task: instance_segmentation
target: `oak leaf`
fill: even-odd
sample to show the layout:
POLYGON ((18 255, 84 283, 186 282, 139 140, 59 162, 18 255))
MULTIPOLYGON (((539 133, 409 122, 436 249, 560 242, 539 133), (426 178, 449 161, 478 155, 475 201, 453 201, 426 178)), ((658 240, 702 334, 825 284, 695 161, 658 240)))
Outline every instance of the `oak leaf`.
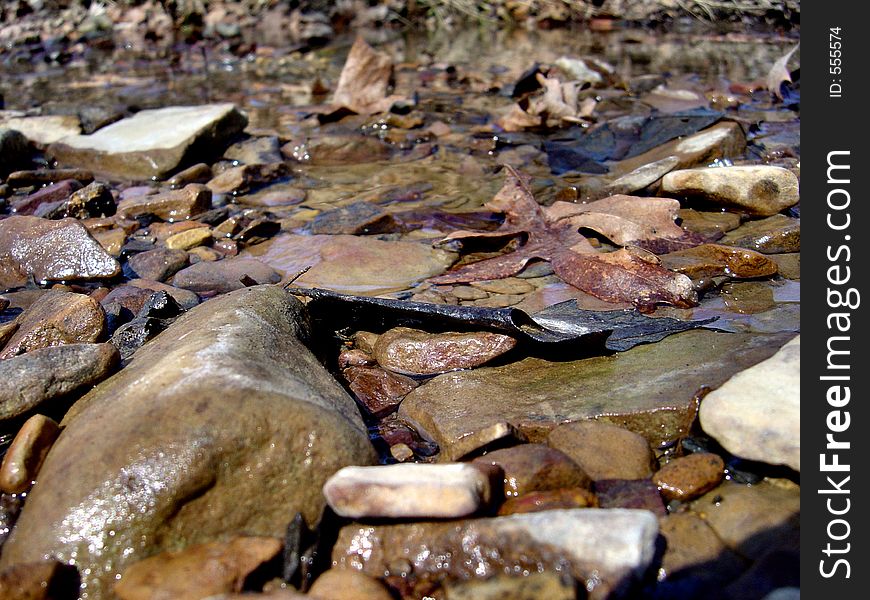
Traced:
POLYGON ((507 166, 507 180, 504 186, 486 207, 505 214, 505 220, 497 230, 489 232, 457 231, 440 241, 441 245, 461 244, 464 239, 519 237, 525 241, 517 249, 506 254, 467 265, 430 280, 434 283, 445 284, 503 278, 519 273, 533 258, 549 261, 559 278, 581 290, 608 302, 630 302, 641 308, 649 308, 661 302, 687 308, 698 303, 690 278, 662 268, 655 256, 638 249, 623 249, 609 253, 598 253, 569 219, 551 220, 535 200, 529 186, 528 178, 507 166))
POLYGON ((388 111, 395 101, 404 99, 399 96, 388 96, 387 92, 393 71, 392 59, 386 54, 375 50, 359 36, 353 45, 340 75, 331 103, 335 109, 343 107, 355 113, 367 115, 388 111))

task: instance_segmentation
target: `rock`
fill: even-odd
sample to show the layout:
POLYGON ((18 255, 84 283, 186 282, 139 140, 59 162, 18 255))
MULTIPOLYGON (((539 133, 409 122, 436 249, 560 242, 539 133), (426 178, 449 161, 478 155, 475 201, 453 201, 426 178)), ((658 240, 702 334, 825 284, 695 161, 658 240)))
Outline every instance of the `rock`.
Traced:
POLYGON ((505 498, 515 498, 534 491, 555 490, 566 488, 579 488, 590 489, 592 483, 588 475, 573 461, 566 455, 559 451, 541 444, 523 444, 514 447, 495 450, 473 460, 473 464, 490 465, 499 467, 503 473, 504 494, 505 498))
POLYGON ((651 163, 672 157, 678 159, 674 169, 682 169, 709 164, 718 159, 737 157, 743 154, 746 146, 746 138, 739 124, 734 122, 723 121, 687 137, 670 141, 629 159, 622 160, 614 166, 612 173, 617 176, 622 176, 651 163))
POLYGON ((564 488, 553 490, 535 491, 526 493, 519 497, 508 498, 499 508, 498 515, 505 515, 532 512, 539 512, 547 510, 593 507, 598 507, 598 502, 594 493, 587 489, 581 488, 564 488))
POLYGON ((241 592, 245 578, 258 567, 274 558, 282 548, 280 539, 269 537, 236 537, 226 542, 216 541, 193 545, 176 552, 166 551, 135 563, 125 569, 121 578, 114 586, 114 591, 121 600, 148 600, 161 597, 182 600, 197 600, 224 592, 241 592))
POLYGON ((432 375, 462 369, 470 369, 488 362, 513 348, 517 344, 515 339, 505 335, 489 332, 474 332, 466 333, 450 332, 434 334, 405 327, 397 327, 386 332, 379 337, 373 351, 379 365, 393 372, 408 375, 432 375))
POLYGON ((165 329, 164 324, 158 319, 147 317, 137 317, 117 327, 112 336, 111 343, 117 348, 122 360, 125 361, 133 355, 143 345, 165 329))
POLYGON ((310 229, 313 234, 339 234, 362 235, 387 232, 395 229, 397 225, 393 217, 368 201, 358 201, 341 207, 326 211, 316 216, 311 223, 310 229))
POLYGON ((240 256, 249 256, 257 258, 288 276, 297 275, 303 268, 311 266, 310 270, 296 280, 296 285, 324 288, 351 294, 374 295, 407 289, 422 280, 444 272, 456 259, 455 253, 434 249, 428 244, 406 241, 383 241, 369 237, 346 235, 304 235, 282 234, 268 241, 246 249, 240 256))
POLYGON ((0 324, 0 348, 2 348, 16 331, 19 325, 14 321, 9 322, 0 324))
POLYGON ((116 210, 116 204, 110 188, 107 184, 100 182, 93 182, 82 189, 72 193, 57 218, 70 217, 82 219, 115 215, 116 210))
POLYGON ((0 361, 0 375, 7 384, 0 392, 0 421, 12 419, 24 414, 43 404, 99 382, 107 377, 117 364, 119 356, 116 349, 110 344, 70 344, 62 346, 43 348, 18 356, 0 361))
POLYGON ((800 335, 791 341, 772 357, 737 374, 703 399, 699 415, 702 428, 731 453, 744 458, 775 464, 784 464, 800 472, 800 335))
POLYGON ((169 222, 182 221, 203 213, 211 208, 212 193, 205 185, 192 183, 179 190, 173 190, 155 195, 149 195, 137 196, 121 200, 117 207, 117 214, 122 217, 134 219, 148 215, 152 215, 169 222))
POLYGON ((673 459, 666 464, 654 475, 653 480, 666 500, 689 501, 715 488, 724 479, 724 461, 718 455, 711 453, 695 453, 690 455, 673 459))
POLYGON ((50 600, 76 597, 76 574, 74 569, 62 564, 58 560, 45 560, 16 564, 0 572, 0 596, 6 600, 50 600))
POLYGON ((89 296, 63 291, 50 291, 40 296, 17 320, 18 328, 0 353, 0 360, 42 348, 67 344, 96 342, 105 334, 106 322, 105 315, 99 303, 89 296))
POLYGON ((393 597, 382 583, 375 578, 355 571, 344 569, 330 569, 320 575, 313 583, 308 591, 308 597, 320 600, 391 600, 393 597))
POLYGON ((120 264, 105 251, 79 222, 69 219, 54 221, 27 216, 12 216, 0 221, 0 288, 20 287, 26 284, 31 277, 40 282, 112 278, 120 273, 120 264))
POLYGON ((664 176, 661 191, 690 198, 698 198, 728 207, 740 209, 757 216, 771 216, 799 202, 799 183, 795 174, 784 168, 766 165, 753 165, 716 168, 703 168, 672 171, 664 176))
POLYGON ((220 173, 207 183, 208 188, 215 194, 239 194, 269 183, 277 179, 290 176, 291 171, 287 164, 280 162, 275 163, 247 165, 230 168, 220 173))
POLYGON ((273 285, 243 289, 209 301, 178 318, 166 331, 140 349, 125 368, 78 401, 62 421, 66 429, 48 455, 27 504, 0 557, 0 568, 47 554, 76 565, 92 600, 109 597, 116 576, 132 563, 165 550, 223 539, 240 531, 257 536, 283 537, 289 519, 299 511, 310 527, 318 522, 325 504, 321 490, 326 479, 344 465, 375 463, 376 457, 354 403, 298 339, 307 333, 301 303, 273 285))
POLYGON ((722 590, 722 598, 740 598, 750 600, 761 600, 778 589, 794 589, 800 585, 801 572, 800 565, 800 553, 797 545, 791 548, 777 548, 767 553, 756 561, 742 576, 722 590))
POLYGON ((739 214, 724 212, 718 212, 698 211, 693 209, 681 208, 678 212, 678 216, 681 221, 681 226, 685 229, 691 232, 698 233, 710 240, 716 240, 722 237, 727 232, 739 227, 741 219, 739 214))
POLYGON ((49 184, 22 198, 15 200, 11 203, 11 209, 15 214, 24 215, 36 215, 41 217, 46 216, 45 213, 57 212, 59 208, 62 209, 70 195, 82 187, 78 181, 71 179, 49 184))
POLYGON ((395 411, 402 400, 408 393, 419 385, 416 381, 408 377, 396 374, 377 367, 369 366, 351 366, 344 369, 343 373, 349 384, 350 389, 358 400, 369 413, 376 417, 381 418, 395 411))
POLYGON ((196 183, 205 184, 214 177, 213 173, 209 165, 204 163, 197 163, 173 175, 167 182, 170 187, 174 189, 183 187, 191 183, 196 183))
POLYGON ((705 386, 718 386, 739 370, 769 357, 788 339, 787 335, 728 334, 697 330, 671 336, 655 344, 639 346, 613 356, 558 362, 529 358, 508 365, 440 375, 408 394, 399 409, 398 415, 426 432, 452 460, 472 451, 467 441, 481 432, 496 430, 505 437, 513 426, 534 442, 544 441, 550 430, 565 422, 598 419, 622 426, 642 435, 654 446, 675 440, 687 434, 696 414, 695 394, 705 386))
POLYGON ((509 277, 503 279, 476 281, 469 284, 472 286, 493 294, 516 295, 529 293, 536 289, 534 285, 522 279, 514 277, 509 277))
POLYGON ((528 574, 523 573, 516 576, 499 574, 485 580, 473 579, 466 581, 449 581, 443 584, 448 600, 575 600, 578 596, 577 586, 573 579, 567 575, 551 572, 540 573, 533 571, 528 574))
POLYGON ((800 587, 781 587, 772 591, 764 596, 763 600, 800 600, 800 587))
POLYGON ((14 189, 32 186, 41 186, 48 185, 65 180, 75 180, 84 185, 91 183, 94 179, 93 173, 85 169, 70 168, 72 169, 40 169, 16 171, 9 174, 7 178, 7 184, 14 189))
POLYGON ((346 467, 333 475, 322 488, 329 505, 338 515, 355 519, 373 517, 404 518, 454 518, 468 516, 488 504, 491 496, 490 480, 484 470, 465 463, 440 464, 409 463, 383 466, 361 467, 346 467))
POLYGON ((651 185, 658 181, 665 175, 674 169, 680 162, 676 156, 668 156, 650 163, 642 165, 616 179, 606 186, 605 195, 614 195, 621 194, 630 195, 651 185))
POLYGON ((0 127, 0 177, 5 177, 11 172, 18 168, 26 166, 29 162, 31 153, 28 147, 27 140, 21 133, 16 130, 0 127))
POLYGON ((127 282, 127 285, 150 290, 154 292, 158 292, 162 291, 168 293, 183 309, 188 310, 201 303, 199 297, 196 293, 159 282, 145 279, 133 279, 127 282))
POLYGON ((145 180, 153 178, 163 178, 181 166, 219 155, 230 139, 242 131, 248 121, 231 103, 200 106, 178 106, 142 111, 98 130, 90 135, 68 137, 49 146, 47 153, 60 164, 83 167, 119 177, 145 180))
POLYGON ((106 314, 108 332, 112 333, 121 325, 131 320, 141 309, 151 295, 152 291, 138 287, 126 285, 122 285, 115 288, 104 297, 100 302, 106 314))
POLYGON ((777 264, 768 257, 752 250, 716 244, 703 244, 695 247, 658 256, 662 265, 666 268, 686 275, 693 279, 711 278, 725 275, 734 278, 752 278, 767 277, 777 273, 777 264))
MULTIPOLYGON (((644 572, 653 558, 658 527, 655 517, 647 511, 616 509, 571 509, 522 514, 487 519, 366 526, 348 525, 340 530, 332 555, 334 567, 355 570, 377 577, 401 577, 411 589, 432 580, 453 581, 483 580, 500 573, 521 572, 568 572, 590 591, 591 600, 605 598, 612 592, 623 589, 644 572)), ((408 597, 421 597, 410 592, 408 597)))
POLYGON ((20 429, 7 449, 0 466, 0 491, 11 494, 18 494, 28 490, 35 478, 49 449, 61 431, 56 422, 47 417, 37 414, 29 418, 20 429))
POLYGON ((18 131, 37 146, 43 147, 69 136, 75 136, 81 133, 81 125, 78 117, 74 115, 42 115, 44 116, 15 117, 6 119, 0 126, 18 131))
POLYGON ((267 136, 265 137, 255 137, 250 139, 235 143, 228 147, 223 156, 230 161, 236 161, 244 165, 278 163, 283 161, 280 149, 281 144, 278 138, 274 136, 267 136))
POLYGON ((763 481, 751 486, 727 481, 691 504, 691 510, 705 520, 728 548, 750 559, 757 559, 775 547, 797 548, 799 544, 800 491, 797 485, 782 486, 763 481))
POLYGON ((766 254, 791 253, 800 251, 800 219, 791 218, 784 215, 775 215, 765 219, 749 222, 726 234, 719 242, 723 244, 751 249, 766 254))
POLYGON ((602 479, 595 482, 594 490, 599 504, 602 508, 619 508, 642 509, 649 511, 659 516, 664 516, 667 512, 656 485, 647 479, 622 480, 618 479, 602 479))
POLYGON ((176 250, 165 248, 156 248, 156 249, 136 254, 129 258, 127 264, 131 271, 140 278, 158 281, 165 281, 188 264, 188 253, 182 250, 176 250))
POLYGON ((212 240, 212 233, 210 228, 206 226, 191 229, 174 234, 167 238, 164 243, 166 247, 171 250, 188 250, 197 246, 203 245, 212 240))
POLYGON ((593 480, 612 479, 644 479, 652 475, 655 458, 649 443, 643 436, 623 428, 602 421, 579 421, 559 425, 547 435, 547 444, 571 457, 593 480))
POLYGON ((483 299, 489 297, 488 292, 469 285, 455 285, 451 291, 451 294, 461 301, 467 301, 483 299))
POLYGON ((256 259, 240 257, 235 257, 213 262, 200 262, 187 267, 176 273, 172 280, 174 286, 192 291, 201 296, 208 296, 222 294, 253 285, 246 282, 252 281, 256 284, 277 283, 281 280, 280 274, 266 264, 256 259))

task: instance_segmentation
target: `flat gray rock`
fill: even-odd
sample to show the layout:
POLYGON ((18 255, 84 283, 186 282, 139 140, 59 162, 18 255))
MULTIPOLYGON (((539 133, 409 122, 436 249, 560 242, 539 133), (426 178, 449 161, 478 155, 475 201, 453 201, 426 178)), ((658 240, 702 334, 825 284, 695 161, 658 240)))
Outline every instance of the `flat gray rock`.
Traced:
POLYGON ((247 126, 247 119, 232 103, 197 106, 176 106, 142 111, 98 130, 94 134, 68 137, 48 146, 48 154, 60 164, 88 168, 103 174, 135 179, 164 178, 179 167, 220 155, 233 138, 247 126))
POLYGON ((744 458, 774 464, 784 464, 800 472, 800 335, 791 341, 772 357, 737 374, 704 398, 699 409, 702 428, 731 453, 744 458))

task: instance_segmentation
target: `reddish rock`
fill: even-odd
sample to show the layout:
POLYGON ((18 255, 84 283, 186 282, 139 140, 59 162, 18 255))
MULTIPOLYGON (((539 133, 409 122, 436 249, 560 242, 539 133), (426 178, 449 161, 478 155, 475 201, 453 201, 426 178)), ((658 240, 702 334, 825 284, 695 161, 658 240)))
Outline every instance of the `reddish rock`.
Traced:
POLYGON ((550 432, 547 441, 548 445, 565 453, 586 471, 593 480, 610 479, 647 479, 652 473, 655 459, 649 443, 643 436, 623 428, 607 423, 596 421, 579 421, 560 425, 550 432))
POLYGON ((280 162, 279 163, 247 165, 229 168, 207 182, 207 186, 214 193, 243 193, 255 187, 264 185, 277 179, 289 176, 291 172, 287 164, 280 162))
POLYGON ((221 294, 255 284, 278 283, 281 279, 281 275, 269 266, 258 260, 244 257, 235 257, 213 262, 200 262, 177 272, 172 281, 174 286, 192 291, 202 296, 208 296, 221 294))
POLYGON ((128 259, 128 266, 140 278, 158 281, 164 281, 186 266, 188 262, 188 253, 184 251, 165 248, 158 248, 135 254, 128 259))
POLYGON ((656 485, 648 479, 638 480, 627 480, 609 479, 611 480, 596 480, 594 488, 601 508, 627 508, 648 510, 659 516, 664 516, 667 512, 656 485))
POLYGON ((495 465, 501 468, 504 474, 504 494, 506 498, 514 498, 533 491, 550 490, 577 487, 588 489, 592 486, 589 476, 570 457, 559 451, 542 444, 524 444, 515 447, 495 450, 473 460, 475 464, 495 465))
POLYGON ((50 418, 37 414, 29 418, 18 432, 8 448, 0 466, 0 490, 7 493, 14 494, 24 492, 30 488, 48 451, 60 432, 58 424, 50 418))
POLYGON ((366 366, 351 366, 343 370, 344 377, 348 380, 350 388, 359 402, 373 415, 380 418, 396 410, 404 396, 420 384, 410 378, 395 374, 378 367, 366 366))
POLYGON ((712 453, 696 453, 690 455, 673 459, 665 465, 654 475, 653 480, 657 485, 662 495, 669 500, 687 501, 700 496, 716 487, 724 479, 724 463, 721 457, 712 453))
POLYGON ((11 203, 12 212, 21 215, 31 215, 42 206, 66 200, 74 192, 81 189, 82 185, 77 180, 65 180, 57 183, 53 183, 11 203))
POLYGON ((543 511, 548 510, 576 508, 597 507, 598 503, 596 496, 589 490, 582 488, 567 488, 563 489, 538 491, 529 492, 517 498, 509 498, 500 506, 498 514, 503 515, 543 511))
POLYGON ((169 191, 154 195, 137 196, 121 200, 117 207, 117 214, 123 217, 136 218, 141 216, 152 215, 167 221, 183 221, 211 209, 211 191, 205 186, 201 184, 189 184, 182 189, 169 191))

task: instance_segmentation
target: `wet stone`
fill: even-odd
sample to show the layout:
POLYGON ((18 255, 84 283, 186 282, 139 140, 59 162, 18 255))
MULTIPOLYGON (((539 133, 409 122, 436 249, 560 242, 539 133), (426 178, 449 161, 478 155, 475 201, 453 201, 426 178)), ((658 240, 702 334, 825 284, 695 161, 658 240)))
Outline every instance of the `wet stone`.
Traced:
POLYGON ((117 214, 123 217, 134 219, 148 215, 152 215, 166 221, 182 221, 200 214, 211 209, 212 192, 202 184, 191 183, 178 190, 172 190, 154 195, 136 196, 121 200, 117 207, 117 214))
POLYGON ((574 600, 578 597, 576 582, 569 576, 552 572, 532 572, 527 575, 515 576, 500 574, 485 580, 475 579, 464 581, 449 581, 445 583, 444 589, 449 600, 574 600))
POLYGON ((40 414, 36 414, 29 418, 20 429, 6 451, 0 466, 0 490, 5 493, 16 494, 27 491, 35 479, 47 453, 59 434, 60 430, 57 423, 51 419, 40 414))
POLYGON ((164 552, 137 562, 126 568, 119 582, 115 584, 114 591, 121 600, 143 600, 161 597, 189 600, 207 597, 223 592, 239 592, 247 575, 276 556, 281 548, 281 540, 269 537, 237 537, 224 542, 211 542, 189 546, 177 552, 164 552))
POLYGON ((486 298, 490 295, 485 291, 469 285, 456 285, 451 289, 451 294, 461 301, 476 300, 486 298))
POLYGON ((96 342, 105 333, 106 321, 103 310, 98 302, 86 295, 60 291, 50 291, 42 295, 21 315, 17 319, 18 328, 0 352, 0 360, 42 348, 67 344, 96 342))
POLYGON ((280 142, 278 138, 274 136, 268 136, 264 137, 257 137, 235 143, 228 147, 224 154, 224 158, 232 161, 236 161, 243 165, 265 164, 282 162, 283 158, 280 151, 280 142))
POLYGON ((764 165, 705 168, 673 171, 664 176, 662 183, 662 192, 693 198, 700 198, 706 201, 740 209, 757 216, 768 216, 773 215, 799 202, 798 180, 795 174, 784 168, 764 165))
POLYGON ((199 106, 178 106, 142 111, 98 130, 90 135, 68 137, 48 147, 48 154, 61 164, 88 168, 122 177, 145 180, 153 177, 162 178, 174 171, 184 162, 191 163, 221 152, 231 138, 238 134, 247 123, 247 119, 231 103, 199 106))
POLYGON ((682 208, 678 210, 678 216, 681 221, 681 226, 688 231, 700 234, 707 239, 715 241, 723 236, 726 233, 740 226, 740 215, 734 213, 699 211, 692 209, 682 208))
POLYGON ((194 292, 201 296, 209 296, 222 294, 255 284, 278 283, 282 278, 274 269, 260 261, 250 258, 234 257, 212 262, 200 262, 187 267, 176 273, 172 280, 174 286, 194 292))
POLYGON ((107 230, 99 230, 92 233, 92 236, 109 255, 117 259, 121 256, 122 250, 126 241, 127 235, 123 229, 109 229, 107 230))
POLYGON ((752 250, 716 244, 703 244, 692 248, 678 251, 659 256, 662 266, 669 269, 686 275, 693 279, 709 278, 725 275, 735 278, 752 278, 767 277, 777 273, 777 264, 770 257, 752 250))
POLYGON ((595 481, 594 490, 601 508, 627 508, 648 510, 658 516, 666 515, 666 509, 656 485, 648 479, 625 480, 613 479, 604 479, 595 481))
POLYGON ((504 430, 512 425, 534 442, 543 441, 551 429, 565 422, 598 419, 626 428, 642 435, 654 446, 671 442, 687 434, 696 414, 695 394, 705 386, 718 386, 738 371, 771 356, 788 338, 783 335, 717 333, 697 330, 673 335, 655 344, 637 346, 618 355, 559 362, 530 358, 507 365, 439 375, 410 393, 400 405, 399 416, 417 426, 451 456, 460 457, 459 449, 466 450, 468 437, 494 427, 504 430))
POLYGON ((355 571, 343 569, 330 569, 320 575, 310 587, 307 596, 315 600, 391 600, 393 597, 387 589, 378 579, 355 571))
POLYGON ((744 458, 775 464, 784 464, 800 472, 800 337, 797 336, 772 357, 737 374, 703 399, 699 415, 702 428, 731 453, 744 458))
POLYGON ((513 277, 508 278, 483 281, 476 281, 471 283, 472 286, 490 293, 495 294, 513 295, 524 294, 534 291, 536 289, 534 285, 525 280, 513 277))
POLYGON ((9 600, 52 600, 62 598, 74 598, 78 592, 76 584, 76 575, 74 569, 56 560, 44 560, 34 562, 20 563, 5 569, 0 573, 0 597, 9 600))
POLYGON ((724 476, 724 461, 718 455, 711 453, 695 453, 690 455, 673 459, 666 464, 654 475, 653 479, 665 500, 689 501, 715 488, 722 480, 724 476))
POLYGON ((655 458, 649 443, 643 436, 623 428, 605 422, 595 421, 579 421, 560 425, 552 430, 547 437, 547 444, 571 457, 593 480, 610 479, 643 479, 652 475, 655 458))
POLYGON ((52 400, 60 398, 105 379, 118 363, 118 352, 111 344, 69 344, 62 346, 43 348, 25 354, 0 361, 0 375, 6 383, 0 392, 0 421, 16 418, 52 400), (46 377, 45 373, 51 373, 52 377, 46 377))
POLYGON ((212 233, 210 227, 199 227, 174 234, 168 237, 164 243, 165 247, 171 250, 188 250, 197 246, 203 245, 212 240, 212 233))
POLYGON ((473 464, 491 465, 499 467, 503 471, 504 498, 515 498, 531 492, 575 487, 589 489, 592 483, 588 475, 572 460, 562 452, 541 444, 525 444, 513 447, 495 450, 473 460, 473 464))
POLYGON ((65 137, 81 134, 81 125, 78 117, 74 115, 40 115, 34 116, 13 117, 3 120, 0 125, 18 131, 29 140, 40 147, 53 143, 65 137))
POLYGON ((488 332, 461 333, 453 332, 435 334, 404 327, 399 327, 387 331, 379 337, 372 352, 380 366, 397 373, 408 375, 432 375, 456 370, 473 368, 485 363, 510 350, 517 344, 515 339, 505 335, 488 332))
POLYGON ((382 417, 395 411, 402 400, 408 393, 419 385, 415 380, 372 366, 354 365, 344 369, 343 374, 356 398, 365 408, 369 413, 377 417, 382 417))
POLYGON ((183 309, 187 310, 199 304, 200 300, 199 296, 193 292, 156 281, 145 279, 133 279, 127 282, 127 285, 147 289, 153 292, 158 292, 163 291, 170 295, 183 309))
POLYGON ((774 254, 800 252, 800 219, 796 219, 782 215, 775 215, 764 219, 756 221, 751 221, 728 233, 719 242, 723 244, 751 249, 766 254, 774 254))
POLYGON ((188 264, 188 255, 186 251, 164 248, 159 248, 132 255, 126 264, 134 274, 140 278, 158 281, 165 281, 188 264))
MULTIPOLYGON (((12 494, 0 493, 0 545, 5 543, 19 516, 25 498, 18 494, 12 494)), ((14 571, 14 565, 10 570, 14 571)))
POLYGON ((359 201, 348 205, 324 212, 314 218, 310 225, 312 234, 341 234, 364 235, 389 231, 395 228, 396 224, 393 218, 378 207, 367 201, 359 201))
POLYGON ((288 165, 282 162, 275 163, 248 165, 229 168, 217 175, 207 183, 208 188, 215 194, 237 194, 244 193, 252 189, 269 183, 275 180, 291 175, 291 171, 288 165))
POLYGON ((493 295, 486 298, 474 301, 472 305, 487 308, 504 308, 517 305, 526 297, 524 295, 508 294, 501 294, 497 295, 493 295))
POLYGON ((769 255, 769 258, 774 261, 777 265, 779 275, 786 279, 793 280, 800 280, 800 268, 801 258, 800 253, 786 253, 769 255))
POLYGON ((101 182, 93 182, 80 190, 73 192, 65 204, 61 217, 73 217, 79 219, 98 217, 111 216, 115 214, 116 210, 115 200, 108 185, 101 182))
POLYGON ((128 285, 121 285, 109 292, 100 302, 106 316, 108 333, 112 333, 121 325, 131 320, 141 309, 152 293, 150 290, 128 285))
POLYGON ((374 162, 389 159, 393 152, 389 144, 368 136, 332 136, 326 135, 313 138, 306 141, 292 141, 282 146, 281 151, 285 157, 313 165, 341 165, 374 162))
POLYGON ((655 517, 647 511, 616 509, 570 509, 511 515, 487 519, 366 526, 348 525, 340 530, 332 555, 336 568, 353 569, 378 577, 386 575, 388 581, 397 565, 404 572, 414 598, 413 588, 435 578, 444 581, 486 580, 498 573, 515 572, 568 572, 585 588, 588 580, 591 600, 601 600, 642 574, 653 559, 658 526, 655 517), (446 556, 452 556, 450 562, 442 559, 446 556), (596 575, 596 583, 589 581, 596 575))
POLYGON ((48 185, 65 180, 75 180, 84 185, 91 183, 94 179, 93 173, 86 169, 71 168, 67 169, 61 168, 56 169, 43 169, 25 170, 13 172, 7 176, 6 183, 11 187, 16 189, 31 186, 41 186, 48 185))
MULTIPOLYGON (((24 197, 11 202, 12 212, 21 215, 33 215, 45 207, 44 213, 50 213, 58 210, 58 206, 63 206, 64 202, 74 192, 81 189, 82 185, 77 180, 69 179, 47 185, 24 197)), ((46 216, 42 214, 38 216, 46 216)))
POLYGON ((338 515, 355 519, 377 517, 400 518, 454 518, 468 516, 488 504, 491 496, 490 477, 484 470, 466 463, 439 464, 407 463, 383 466, 357 467, 345 467, 333 475, 323 487, 323 492, 329 505, 338 515))
POLYGON ((564 488, 560 489, 528 492, 518 497, 509 497, 499 508, 498 515, 504 515, 543 511, 549 510, 594 507, 598 506, 597 498, 593 492, 585 488, 579 487, 575 488, 564 488))
POLYGON ((30 156, 27 140, 19 131, 2 127, 0 127, 0 177, 4 177, 17 168, 23 167, 29 162, 30 156))
POLYGON ((167 182, 170 187, 175 189, 180 188, 192 183, 196 183, 205 184, 214 177, 213 173, 209 165, 202 163, 197 163, 173 175, 167 182))
POLYGON ((606 195, 624 194, 628 195, 643 189, 655 183, 679 164, 679 159, 674 156, 669 156, 648 164, 642 165, 630 172, 617 178, 606 187, 606 195))
POLYGON ((165 328, 163 323, 157 319, 149 317, 137 317, 119 326, 114 332, 111 339, 111 343, 117 348, 122 360, 126 360, 131 357, 134 353, 148 341, 153 338, 165 328))
POLYGON ((748 600, 763 600, 768 594, 780 589, 796 589, 800 584, 800 555, 797 545, 790 548, 783 547, 772 550, 760 558, 739 578, 731 583, 721 591, 723 595, 730 598, 744 598, 748 600))

